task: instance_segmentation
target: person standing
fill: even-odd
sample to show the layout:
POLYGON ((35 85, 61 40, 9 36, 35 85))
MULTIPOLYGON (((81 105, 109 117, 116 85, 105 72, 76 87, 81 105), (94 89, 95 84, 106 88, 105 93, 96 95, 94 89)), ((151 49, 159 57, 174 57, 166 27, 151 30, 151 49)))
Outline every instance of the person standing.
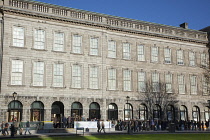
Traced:
POLYGON ((26 123, 26 127, 25 134, 26 135, 27 130, 31 136, 30 128, 30 124, 28 120, 26 123))
POLYGON ((10 129, 11 133, 11 137, 14 137, 15 131, 14 123, 13 125, 12 123, 10 129))
POLYGON ((98 129, 97 131, 99 134, 100 130, 100 120, 98 118, 97 123, 97 127, 98 129))
POLYGON ((4 132, 6 136, 6 132, 8 136, 9 134, 8 130, 9 126, 8 122, 5 123, 4 132))
POLYGON ((2 121, 1 126, 2 135, 5 136, 5 133, 4 128, 5 124, 4 121, 2 121))

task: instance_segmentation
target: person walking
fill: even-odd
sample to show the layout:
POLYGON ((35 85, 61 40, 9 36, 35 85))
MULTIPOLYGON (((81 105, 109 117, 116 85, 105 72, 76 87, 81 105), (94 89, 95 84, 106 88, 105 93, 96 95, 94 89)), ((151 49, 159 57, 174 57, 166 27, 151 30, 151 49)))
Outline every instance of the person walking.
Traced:
POLYGON ((26 135, 27 130, 31 136, 30 128, 30 124, 28 120, 26 123, 26 127, 25 134, 26 135))
POLYGON ((106 133, 105 130, 105 125, 103 119, 101 123, 101 128, 100 133, 103 129, 104 133, 106 133))

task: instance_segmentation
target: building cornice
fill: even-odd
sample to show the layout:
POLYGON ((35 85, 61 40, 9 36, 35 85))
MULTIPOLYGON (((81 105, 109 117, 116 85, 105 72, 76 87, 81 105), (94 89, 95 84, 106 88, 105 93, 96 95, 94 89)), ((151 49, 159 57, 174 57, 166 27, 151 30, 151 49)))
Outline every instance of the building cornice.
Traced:
POLYGON ((44 3, 28 0, 4 0, 4 3, 1 8, 1 11, 7 13, 20 14, 30 16, 37 17, 65 22, 70 22, 76 24, 82 24, 88 26, 93 26, 106 29, 120 32, 124 32, 134 34, 140 34, 144 35, 170 39, 184 41, 197 43, 202 44, 207 44, 208 42, 207 37, 207 33, 205 32, 178 27, 170 26, 159 24, 124 18, 106 15, 87 11, 70 8, 59 6, 44 3))

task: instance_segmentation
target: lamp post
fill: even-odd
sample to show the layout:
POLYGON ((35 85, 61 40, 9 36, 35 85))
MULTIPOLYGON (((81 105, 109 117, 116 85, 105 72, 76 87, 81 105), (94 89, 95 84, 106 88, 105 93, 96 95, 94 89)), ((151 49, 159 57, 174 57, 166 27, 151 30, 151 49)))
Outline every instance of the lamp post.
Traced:
POLYGON ((15 91, 12 95, 13 95, 14 108, 13 113, 13 123, 14 121, 15 109, 16 105, 15 107, 15 103, 16 99, 15 101, 17 94, 15 91))

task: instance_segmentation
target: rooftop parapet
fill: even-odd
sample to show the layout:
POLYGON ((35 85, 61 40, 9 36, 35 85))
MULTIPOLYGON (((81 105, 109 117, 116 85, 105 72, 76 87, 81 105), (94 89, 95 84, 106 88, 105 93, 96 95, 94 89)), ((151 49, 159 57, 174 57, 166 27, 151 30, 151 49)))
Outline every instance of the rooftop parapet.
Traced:
POLYGON ((177 39, 187 41, 202 43, 206 44, 208 40, 207 39, 207 33, 201 31, 188 29, 188 28, 177 27, 160 24, 131 19, 114 16, 107 15, 93 12, 82 10, 66 7, 55 5, 40 2, 29 0, 1 0, 0 3, 3 10, 7 10, 13 12, 25 13, 29 14, 29 13, 34 15, 35 16, 37 15, 50 18, 55 18, 63 20, 75 22, 79 22, 96 26, 105 27, 114 30, 130 32, 134 33, 138 33, 155 36, 173 39, 177 39))

